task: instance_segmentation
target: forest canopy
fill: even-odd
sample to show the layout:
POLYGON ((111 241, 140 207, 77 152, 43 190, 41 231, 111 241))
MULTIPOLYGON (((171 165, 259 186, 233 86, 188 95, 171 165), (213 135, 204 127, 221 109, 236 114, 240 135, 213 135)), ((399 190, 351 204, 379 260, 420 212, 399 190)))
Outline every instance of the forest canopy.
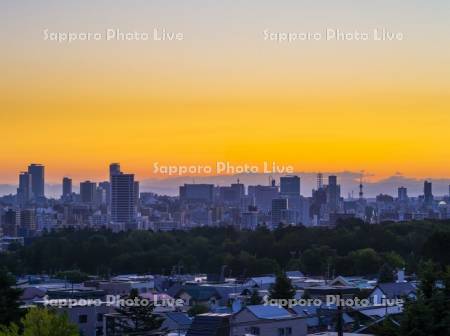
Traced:
POLYGON ((174 270, 184 273, 217 273, 226 264, 226 276, 240 277, 272 273, 282 270, 300 270, 308 275, 317 276, 350 275, 376 275, 382 266, 387 264, 392 268, 406 268, 407 272, 416 272, 420 261, 430 259, 443 266, 450 265, 450 221, 417 221, 371 225, 355 220, 347 220, 330 229, 317 227, 289 226, 271 231, 265 228, 260 228, 254 231, 240 231, 231 227, 221 228, 204 227, 186 231, 159 232, 143 231, 131 231, 115 233, 108 230, 95 231, 86 229, 81 230, 69 229, 47 233, 22 246, 12 246, 10 250, 0 254, 0 264, 15 274, 34 274, 41 273, 56 274, 63 271, 78 270, 87 274, 104 276, 123 273, 142 273, 169 274, 174 270))

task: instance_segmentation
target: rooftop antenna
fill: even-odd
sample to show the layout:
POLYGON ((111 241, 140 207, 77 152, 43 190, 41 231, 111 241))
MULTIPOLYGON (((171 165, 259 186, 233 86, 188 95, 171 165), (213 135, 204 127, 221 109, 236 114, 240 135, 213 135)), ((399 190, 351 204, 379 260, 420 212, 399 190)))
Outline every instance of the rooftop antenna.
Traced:
POLYGON ((359 191, 359 200, 363 200, 364 193, 363 192, 363 179, 364 171, 362 170, 360 174, 360 178, 359 191))

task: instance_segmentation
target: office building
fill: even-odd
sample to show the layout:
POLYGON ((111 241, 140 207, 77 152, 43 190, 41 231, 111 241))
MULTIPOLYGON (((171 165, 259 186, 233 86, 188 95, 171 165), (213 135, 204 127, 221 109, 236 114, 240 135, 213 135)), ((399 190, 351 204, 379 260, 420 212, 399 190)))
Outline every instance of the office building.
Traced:
POLYGON ((90 181, 80 182, 80 199, 82 203, 88 203, 92 204, 95 203, 96 197, 96 183, 90 181))
POLYGON ((271 210, 272 204, 272 200, 279 197, 278 192, 278 188, 273 182, 272 185, 268 186, 256 185, 258 186, 248 186, 248 195, 252 198, 252 202, 261 212, 267 213, 271 210))
POLYGON ((286 210, 288 210, 288 200, 285 198, 274 198, 276 199, 272 199, 271 213, 272 227, 275 227, 281 223, 285 223, 285 218, 286 210))
POLYGON ((139 206, 140 190, 140 186, 139 181, 134 181, 134 203, 137 208, 139 206))
POLYGON ((94 202, 95 200, 96 205, 100 206, 102 205, 106 205, 107 203, 107 193, 105 189, 103 187, 99 186, 96 189, 95 193, 95 197, 94 202))
POLYGON ((1 218, 2 227, 3 235, 8 236, 14 237, 18 235, 18 225, 20 221, 20 214, 18 211, 11 209, 7 209, 3 214, 1 218))
POLYGON ((184 186, 180 186, 179 190, 180 200, 187 202, 204 202, 209 203, 213 202, 214 198, 214 184, 184 184, 184 186))
POLYGON ((21 172, 19 176, 19 187, 17 190, 17 201, 19 206, 22 207, 29 203, 32 197, 32 179, 31 175, 27 172, 21 172))
POLYGON ((241 215, 241 226, 240 224, 241 229, 251 230, 255 230, 257 228, 258 224, 258 213, 257 208, 253 206, 249 206, 247 211, 243 212, 241 215))
POLYGON ((109 189, 107 192, 107 198, 108 212, 111 213, 112 195, 111 189, 112 181, 112 176, 117 175, 121 173, 121 170, 120 163, 111 163, 109 166, 109 189))
POLYGON ((111 175, 111 215, 113 223, 121 223, 126 225, 133 224, 136 218, 136 208, 135 201, 136 197, 135 192, 134 174, 125 174, 121 173, 111 175))
POLYGON ((426 205, 432 205, 434 199, 432 191, 432 182, 425 181, 424 184, 424 201, 426 205))
POLYGON ((284 196, 300 196, 300 177, 296 176, 282 176, 284 177, 280 177, 280 194, 284 196))
POLYGON ((241 201, 245 195, 245 189, 244 185, 238 182, 238 183, 231 184, 231 186, 224 186, 218 187, 218 200, 223 204, 236 207, 241 206, 241 201))
POLYGON ((68 178, 69 177, 64 177, 62 183, 62 197, 65 198, 70 197, 72 193, 72 179, 68 178))
POLYGON ((39 164, 31 164, 28 168, 28 172, 31 176, 31 185, 32 197, 36 199, 38 199, 45 196, 45 168, 43 165, 39 164))
POLYGON ((326 188, 327 194, 327 201, 328 209, 329 213, 334 213, 339 212, 340 196, 340 185, 337 184, 337 176, 328 176, 328 184, 326 188))
POLYGON ((19 234, 22 236, 29 236, 33 234, 36 230, 36 214, 34 209, 25 209, 20 211, 20 219, 19 234))
POLYGON ((300 178, 297 176, 284 176, 280 178, 280 195, 283 197, 288 199, 289 207, 292 210, 296 210, 299 212, 301 208, 300 191, 300 178))
POLYGON ((398 190, 398 201, 404 202, 408 200, 407 188, 403 187, 399 187, 398 190))
POLYGON ((121 173, 121 168, 119 163, 111 163, 109 167, 110 179, 111 182, 111 176, 116 175, 121 173))

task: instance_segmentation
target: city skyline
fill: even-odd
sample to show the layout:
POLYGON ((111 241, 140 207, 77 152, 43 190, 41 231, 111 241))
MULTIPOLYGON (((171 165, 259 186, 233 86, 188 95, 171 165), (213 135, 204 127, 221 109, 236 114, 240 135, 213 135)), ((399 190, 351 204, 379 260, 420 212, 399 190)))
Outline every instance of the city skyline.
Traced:
MULTIPOLYGON (((450 196, 450 179, 410 179, 400 174, 395 175, 383 180, 374 181, 370 180, 371 174, 364 172, 297 172, 293 171, 288 173, 249 173, 218 175, 190 175, 172 176, 156 179, 142 179, 136 178, 136 183, 140 183, 141 191, 170 196, 176 196, 178 192, 178 187, 186 183, 209 184, 220 186, 235 183, 239 181, 245 185, 270 185, 272 180, 277 181, 277 186, 282 187, 283 181, 288 181, 290 175, 299 179, 299 194, 309 196, 312 190, 316 187, 318 174, 325 177, 330 176, 335 176, 343 182, 342 189, 343 196, 349 199, 358 197, 360 187, 366 188, 362 194, 372 199, 380 194, 395 195, 401 187, 409 191, 409 196, 414 197, 422 195, 424 190, 423 183, 434 184, 434 191, 438 190, 436 196, 450 196), (152 182, 158 184, 160 188, 154 186, 152 182), (413 181, 416 185, 411 187, 413 181)), ((83 199, 83 184, 92 196, 87 196, 93 199, 96 186, 111 181, 114 175, 121 174, 121 163, 109 163, 109 177, 106 171, 104 178, 96 179, 86 177, 79 180, 75 179, 69 174, 62 176, 58 182, 48 182, 43 171, 47 171, 47 167, 39 163, 30 163, 27 171, 19 172, 17 182, 9 185, 0 184, 0 196, 8 195, 15 192, 8 192, 8 188, 17 189, 18 201, 20 203, 31 199, 35 193, 40 197, 44 196, 44 187, 46 190, 45 197, 57 198, 67 196, 74 192, 80 192, 83 199), (33 179, 33 168, 39 177, 33 179), (40 190, 34 192, 37 184, 40 190)), ((132 175, 135 180, 135 174, 132 175)))
MULTIPOLYGON (((91 227, 106 226, 114 230, 144 229, 161 230, 187 229, 200 226, 223 226, 230 225, 245 229, 255 230, 261 225, 274 229, 279 225, 334 226, 340 221, 355 218, 374 224, 390 221, 434 219, 448 219, 450 212, 450 180, 443 193, 433 188, 433 181, 427 180, 421 181, 422 187, 418 195, 414 195, 408 191, 408 185, 402 184, 393 187, 396 193, 379 193, 374 197, 367 196, 364 171, 356 175, 347 172, 351 184, 357 187, 357 193, 353 188, 347 195, 349 180, 342 176, 316 173, 314 187, 303 183, 303 176, 291 174, 258 174, 269 178, 264 182, 252 183, 235 175, 235 180, 227 183, 210 183, 194 180, 182 183, 180 179, 176 180, 178 193, 173 198, 150 189, 135 178, 133 173, 123 171, 123 166, 117 161, 109 164, 107 180, 97 182, 89 179, 79 183, 79 192, 72 186, 73 180, 68 176, 63 177, 57 196, 45 191, 45 165, 30 163, 28 171, 19 173, 19 184, 15 195, 1 197, 2 212, 18 211, 22 225, 18 228, 6 226, 15 236, 17 228, 25 235, 34 235, 47 228, 63 225, 87 225, 91 227)), ((4 218, 13 218, 11 214, 4 218)))

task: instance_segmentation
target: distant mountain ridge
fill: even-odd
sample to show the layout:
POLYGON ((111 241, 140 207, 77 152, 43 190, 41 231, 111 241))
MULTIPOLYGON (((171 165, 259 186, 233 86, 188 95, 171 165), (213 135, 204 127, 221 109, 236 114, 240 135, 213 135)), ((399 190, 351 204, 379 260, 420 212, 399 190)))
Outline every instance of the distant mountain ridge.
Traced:
MULTIPOLYGON (((163 195, 176 196, 178 195, 179 186, 185 183, 211 183, 217 185, 230 185, 238 180, 245 185, 269 185, 270 176, 275 179, 278 185, 281 174, 236 174, 238 175, 200 176, 192 177, 186 176, 161 179, 145 179, 140 181, 140 188, 141 192, 152 192, 163 195)), ((408 188, 408 195, 414 197, 423 194, 423 185, 424 179, 420 179, 410 178, 399 174, 374 182, 363 181, 365 197, 374 197, 380 193, 392 195, 396 198, 398 187, 403 186, 408 188)), ((338 182, 341 186, 341 195, 345 198, 353 193, 353 197, 358 197, 360 173, 347 171, 345 172, 323 172, 324 182, 326 184, 328 175, 338 175, 338 182)), ((316 173, 306 172, 296 172, 295 175, 301 176, 301 192, 303 196, 311 196, 311 192, 316 186, 316 173)), ((449 192, 450 178, 439 178, 437 179, 427 179, 433 183, 433 194, 436 196, 448 196, 449 192)), ((50 197, 59 197, 62 189, 61 184, 46 184, 46 195, 50 197)), ((0 184, 0 195, 15 194, 18 186, 9 184, 0 184)), ((74 191, 78 191, 78 184, 74 182, 74 191)))

